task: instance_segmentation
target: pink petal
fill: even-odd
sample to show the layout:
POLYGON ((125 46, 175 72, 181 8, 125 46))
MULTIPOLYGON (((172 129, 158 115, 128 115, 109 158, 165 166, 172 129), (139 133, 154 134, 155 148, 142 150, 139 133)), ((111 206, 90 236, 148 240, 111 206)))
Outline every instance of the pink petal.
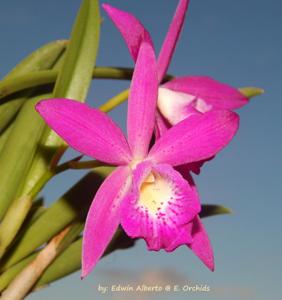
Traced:
MULTIPOLYGON (((212 247, 210 241, 203 225, 198 215, 189 223, 185 227, 186 229, 192 237, 192 242, 186 243, 192 250, 203 262, 210 270, 214 271, 214 259, 212 247)), ((183 176, 183 178, 187 180, 190 186, 193 190, 195 194, 195 197, 199 197, 198 191, 195 183, 192 177, 189 172, 188 165, 183 165, 176 168, 179 173, 183 176)))
POLYGON ((155 120, 156 107, 158 87, 156 62, 154 52, 151 46, 144 42, 141 46, 135 68, 131 84, 128 102, 128 112, 127 121, 128 141, 134 158, 143 159, 147 154, 149 145, 153 132, 155 120))
POLYGON ((86 155, 93 157, 98 160, 115 165, 125 164, 131 160, 131 154, 127 142, 121 130, 105 113, 73 100, 63 99, 50 99, 48 100, 44 100, 37 104, 36 109, 45 120, 48 125, 74 149, 86 155))
POLYGON ((163 44, 158 58, 158 72, 159 80, 160 82, 166 73, 170 62, 174 51, 176 46, 177 41, 181 32, 185 18, 186 11, 189 3, 189 0, 180 0, 174 16, 163 44))
POLYGON ((175 91, 185 93, 191 95, 204 102, 208 105, 212 105, 212 108, 233 110, 241 107, 248 103, 248 98, 246 97, 236 89, 228 85, 215 80, 209 77, 199 76, 189 76, 185 77, 181 77, 171 80, 162 86, 166 88, 175 91))
POLYGON ((199 198, 199 194, 195 183, 193 178, 190 173, 190 169, 188 168, 189 164, 185 164, 187 165, 181 165, 174 168, 176 171, 180 173, 183 177, 189 184, 189 185, 194 191, 198 198, 199 198))
POLYGON ((193 222, 194 223, 189 224, 189 229, 193 238, 193 239, 192 243, 187 243, 188 246, 201 260, 211 271, 214 271, 214 259, 213 250, 207 233, 203 225, 200 220, 199 216, 196 216, 193 222))
POLYGON ((214 110, 201 115, 196 115, 184 120, 171 128, 158 140, 156 142, 150 151, 147 158, 157 163, 166 163, 175 166, 210 158, 226 146, 233 138, 239 126, 239 116, 233 112, 221 110, 214 110))
POLYGON ((156 115, 155 131, 155 135, 156 139, 158 139, 171 127, 168 123, 157 110, 156 115))
POLYGON ((130 169, 126 167, 118 167, 102 184, 96 194, 87 216, 83 237, 82 264, 82 277, 87 276, 95 266, 99 259, 103 254, 107 246, 115 232, 120 222, 120 204, 126 190, 127 179, 130 174, 130 169))
POLYGON ((102 4, 104 9, 115 25, 120 32, 126 43, 130 53, 134 61, 138 60, 137 59, 138 53, 142 43, 144 41, 148 43, 153 47, 153 43, 151 39, 150 35, 139 20, 134 16, 124 11, 118 9, 108 4, 102 4))
POLYGON ((126 197, 122 205, 121 218, 121 223, 124 229, 129 236, 134 238, 141 237, 145 239, 149 250, 154 250, 158 251, 162 248, 168 251, 172 251, 179 246, 183 244, 192 243, 191 236, 185 225, 195 218, 200 209, 199 197, 184 178, 169 165, 153 165, 148 160, 138 165, 133 172, 132 187, 131 191, 126 197))
POLYGON ((208 159, 202 160, 195 162, 190 163, 177 167, 177 169, 182 175, 185 178, 184 174, 186 173, 192 172, 197 175, 199 175, 201 171, 202 166, 207 162, 213 159, 215 157, 213 156, 209 158, 208 159), (178 168, 181 167, 181 169, 178 168))
POLYGON ((190 171, 197 175, 199 175, 201 171, 201 169, 205 162, 209 161, 215 157, 213 155, 213 157, 203 160, 202 160, 188 164, 186 165, 189 170, 190 171))

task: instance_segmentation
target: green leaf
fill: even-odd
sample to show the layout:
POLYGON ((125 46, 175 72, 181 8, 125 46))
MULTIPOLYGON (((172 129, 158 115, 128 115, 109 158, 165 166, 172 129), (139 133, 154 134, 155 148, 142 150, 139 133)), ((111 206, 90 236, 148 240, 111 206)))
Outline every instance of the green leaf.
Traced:
POLYGON ((55 63, 65 49, 66 45, 68 44, 68 40, 58 40, 47 44, 36 50, 23 60, 13 69, 9 73, 4 79, 9 79, 16 76, 20 76, 31 72, 43 70, 52 68, 55 63))
POLYGON ((92 71, 95 64, 99 44, 100 26, 99 4, 97 0, 84 0, 82 4, 75 22, 66 54, 66 57, 62 68, 57 79, 54 92, 54 97, 62 97, 79 100, 80 101, 85 101, 91 81, 92 71))
MULTIPOLYGON (((39 198, 39 199, 33 202, 29 212, 21 228, 21 232, 24 232, 48 209, 45 206, 44 208, 43 198, 39 198)), ((19 233, 19 237, 21 234, 22 233, 19 233)))
POLYGON ((230 209, 220 205, 207 204, 203 204, 202 207, 202 211, 201 209, 200 216, 202 218, 217 215, 227 214, 231 214, 232 212, 230 209))
MULTIPOLYGON (((2 83, 7 80, 11 82, 13 78, 22 76, 28 73, 52 68, 55 63, 61 55, 65 49, 67 41, 55 41, 44 46, 40 48, 35 51, 21 62, 0 82, 0 86, 2 86, 2 91, 5 90, 5 84, 2 83)), ((27 98, 30 94, 25 91, 20 92, 22 93, 18 93, 12 97, 7 98, 0 101, 0 133, 4 130, 14 117, 27 98)))
MULTIPOLYGON (((99 40, 100 24, 98 0, 84 0, 77 17, 65 55, 64 62, 59 71, 58 77, 55 86, 53 96, 70 98, 85 101, 86 95, 91 82, 92 72, 96 58, 99 40)), ((41 138, 41 142, 36 144, 38 144, 37 151, 31 156, 33 160, 24 185, 20 187, 21 192, 13 203, 1 225, 0 232, 0 257, 4 253, 18 231, 26 216, 31 205, 32 198, 28 195, 31 190, 45 173, 49 171, 50 165, 55 154, 64 143, 59 137, 46 126, 41 138)), ((4 201, 6 205, 2 211, 4 212, 12 198, 4 201)), ((30 121, 28 126, 33 126, 30 121)), ((60 154, 64 153, 60 149, 60 154)))
POLYGON ((10 124, 4 131, 0 136, 0 154, 8 138, 10 133, 12 130, 13 124, 10 124))
POLYGON ((0 105, 0 136, 10 124, 12 122, 19 110, 22 106, 24 102, 29 98, 25 96, 20 96, 17 98, 12 98, 8 101, 1 104, 0 105))
MULTIPOLYGON (((76 241, 61 254, 48 268, 44 273, 37 283, 36 287, 44 286, 51 283, 76 271, 80 270, 81 266, 82 237, 76 241)), ((112 240, 108 246, 103 256, 104 257, 119 249, 126 249, 135 245, 135 241, 127 236, 122 229, 119 228, 115 234, 112 240)))
POLYGON ((61 242, 57 248, 57 252, 62 252, 74 241, 79 237, 84 227, 84 222, 79 221, 75 221, 70 227, 70 229, 67 234, 61 242))
MULTIPOLYGON (((0 99, 9 96, 14 93, 21 91, 23 91, 29 88, 36 87, 47 84, 55 82, 56 76, 59 72, 55 70, 42 70, 35 72, 29 73, 22 75, 16 76, 0 81, 0 99)), ((9 99, 5 102, 9 102, 14 101, 9 99)))
POLYGON ((263 94, 264 92, 264 90, 260 88, 254 87, 242 87, 244 88, 240 88, 239 91, 248 98, 249 98, 249 99, 263 94))
MULTIPOLYGON (((85 101, 86 97, 91 81, 93 68, 95 64, 99 41, 100 23, 98 0, 84 0, 82 4, 74 25, 69 44, 66 51, 66 56, 63 65, 59 72, 54 91, 53 97, 61 97, 85 101)), ((23 193, 28 193, 34 185, 44 174, 50 168, 50 164, 57 151, 62 155, 66 147, 61 139, 52 131, 46 127, 29 173, 27 177, 23 193), (42 148, 46 154, 42 155, 42 148)))
MULTIPOLYGON (((33 199, 30 195, 23 193, 25 187, 24 183, 28 175, 38 148, 39 143, 46 128, 46 124, 34 108, 37 103, 44 98, 50 98, 51 94, 42 94, 31 99, 24 104, 13 125, 13 129, 10 134, 0 154, 0 164, 6 175, 0 182, 0 218, 4 216, 0 228, 0 258, 4 254, 20 229, 32 205, 33 199)), ((56 61, 53 67, 55 69, 60 69, 65 54, 63 53, 56 61)), ((41 155, 46 155, 41 148, 41 155)))
MULTIPOLYGON (((35 288, 42 287, 70 274, 76 271, 80 270, 81 262, 82 238, 78 238, 78 239, 70 244, 55 260, 47 269, 37 283, 35 288)), ((8 269, 0 275, 0 292, 4 290, 15 277, 19 273, 31 262, 33 261, 37 254, 37 251, 26 258, 22 260, 8 269)), ((131 239, 119 228, 115 234, 111 242, 104 253, 103 257, 119 249, 126 249, 133 246, 136 240, 131 239)))
MULTIPOLYGON (((32 162, 33 155, 34 155, 37 148, 37 144, 41 137, 44 129, 44 122, 34 109, 34 105, 43 97, 50 97, 50 94, 46 94, 33 98, 26 102, 22 108, 4 145, 0 154, 0 159, 1 173, 6 175, 1 177, 0 184, 0 219, 2 219, 10 204, 18 195, 17 193, 18 189, 21 185, 23 180, 27 174, 29 168, 32 162)), ((1 236, 0 238, 0 248, 1 246, 1 236)), ((2 223, 1 228, 2 230, 2 223)))
POLYGON ((28 227, 26 231, 21 234, 20 238, 9 251, 8 255, 1 260, 1 270, 6 269, 31 253, 45 243, 62 230, 69 224, 75 221, 84 222, 86 215, 95 193, 104 179, 113 169, 109 167, 101 167, 83 177, 82 179, 52 205, 34 222, 28 227))
MULTIPOLYGON (((0 218, 4 217, 1 223, 0 230, 0 256, 1 258, 9 245, 13 240, 25 219, 32 205, 32 199, 30 196, 21 194, 27 174, 32 163, 33 158, 38 148, 38 144, 44 132, 45 123, 35 110, 34 107, 42 98, 50 98, 52 94, 40 94, 40 96, 36 96, 25 102, 14 123, 11 131, 4 145, 0 154, 0 160, 1 170, 6 174, 0 181, 0 218)), ((56 57, 56 61, 53 67, 59 69, 63 56, 63 52, 60 57, 56 57)))

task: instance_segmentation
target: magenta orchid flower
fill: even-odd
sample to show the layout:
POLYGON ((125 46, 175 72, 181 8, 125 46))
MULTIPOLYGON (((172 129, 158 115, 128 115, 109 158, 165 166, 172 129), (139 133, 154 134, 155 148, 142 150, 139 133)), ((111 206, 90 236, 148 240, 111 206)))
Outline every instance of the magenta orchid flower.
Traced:
MULTIPOLYGON (((173 125, 196 114, 203 114, 211 110, 221 109, 234 110, 239 108, 248 103, 248 98, 246 97, 236 89, 226 84, 217 81, 207 76, 186 76, 182 77, 178 77, 159 86, 155 130, 155 135, 157 139, 173 125)), ((103 4, 103 7, 121 34, 125 41, 133 60, 136 61, 141 42, 146 41, 153 47, 153 42, 149 33, 140 21, 136 17, 129 13, 118 9, 107 4, 103 4)), ((159 83, 161 83, 167 71, 182 29, 189 4, 189 0, 180 0, 159 54, 157 62, 159 83)), ((205 162, 212 159, 213 157, 204 160, 187 164, 186 168, 181 169, 184 175, 190 171, 198 175, 202 166, 205 162)))
POLYGON ((105 113, 73 100, 63 99, 55 99, 43 100, 36 106, 37 110, 53 130, 63 138, 70 146, 84 154, 117 167, 105 180, 98 190, 88 213, 83 238, 82 271, 82 277, 86 276, 94 267, 102 255, 114 234, 120 224, 128 235, 133 238, 144 238, 149 250, 161 250, 172 251, 181 245, 187 245, 212 271, 214 267, 213 253, 208 236, 198 216, 200 205, 198 195, 193 182, 183 176, 174 168, 183 164, 201 160, 214 155, 230 142, 237 130, 239 119, 236 113, 225 110, 212 111, 202 115, 196 115, 179 123, 168 130, 153 146, 149 148, 154 129, 158 88, 157 64, 152 47, 147 43, 142 43, 138 52, 138 57, 131 85, 128 103, 127 130, 127 140, 121 130, 105 113))
MULTIPOLYGON (((158 108, 161 115, 157 113, 156 124, 156 134, 158 138, 161 135, 171 126, 195 114, 202 114, 213 109, 224 109, 233 110, 241 107, 248 103, 248 99, 236 89, 205 76, 186 76, 174 79, 160 86, 158 96, 158 108)), ((153 43, 149 33, 142 24, 135 16, 104 3, 103 7, 118 29, 121 33, 128 47, 130 53, 134 61, 136 61, 139 49, 143 40, 149 43, 153 46, 153 43)), ((158 58, 158 77, 160 83, 166 73, 182 28, 189 3, 189 0, 180 0, 171 24, 160 51, 158 58)))

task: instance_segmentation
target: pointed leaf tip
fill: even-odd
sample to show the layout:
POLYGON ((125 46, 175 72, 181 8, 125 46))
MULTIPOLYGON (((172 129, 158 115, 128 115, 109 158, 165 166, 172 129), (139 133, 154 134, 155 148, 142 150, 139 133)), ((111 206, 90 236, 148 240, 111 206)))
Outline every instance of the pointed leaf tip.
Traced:
POLYGON ((255 87, 242 87, 244 88, 239 88, 239 91, 245 96, 250 99, 257 96, 262 95, 264 93, 264 89, 255 87))
POLYGON ((96 62, 96 58, 99 44, 100 26, 101 21, 98 0, 83 0, 82 2, 73 27, 63 66, 59 73, 55 86, 54 93, 54 97, 64 97, 77 100, 84 102, 86 98, 91 81, 93 67, 96 62))
POLYGON ((220 205, 210 204, 204 204, 203 206, 202 204, 202 209, 200 215, 201 218, 206 217, 218 215, 227 214, 233 214, 233 211, 230 209, 220 205))

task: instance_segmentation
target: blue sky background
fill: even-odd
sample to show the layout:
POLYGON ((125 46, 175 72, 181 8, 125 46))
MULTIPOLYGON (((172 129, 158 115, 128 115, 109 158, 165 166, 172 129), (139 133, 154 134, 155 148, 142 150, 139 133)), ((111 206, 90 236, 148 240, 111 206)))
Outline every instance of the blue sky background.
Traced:
MULTIPOLYGON (((230 216, 219 216, 204 220, 214 248, 217 270, 211 274, 185 246, 170 254, 148 252, 143 241, 138 242, 136 247, 125 251, 120 251, 102 260, 92 274, 82 282, 77 273, 27 298, 31 300, 59 299, 132 299, 132 294, 109 293, 103 296, 97 292, 98 285, 123 284, 173 284, 196 283, 209 285, 212 291, 208 293, 187 294, 183 292, 170 294, 144 293, 134 297, 141 299, 217 299, 233 300, 238 299, 280 299, 282 268, 281 249, 282 245, 281 228, 282 223, 281 184, 281 155, 282 151, 281 128, 282 101, 281 96, 282 61, 281 57, 282 49, 281 33, 282 23, 282 2, 277 0, 212 0, 191 0, 188 17, 169 71, 176 75, 208 75, 237 87, 253 85, 265 88, 266 94, 253 100, 249 105, 240 110, 241 122, 240 130, 233 142, 215 159, 204 167, 201 175, 196 179, 203 203, 219 203, 231 208, 235 213, 230 216)), ((2 0, 0 6, 0 76, 4 75, 21 59, 35 49, 50 41, 68 37, 79 5, 79 0, 42 1, 30 0, 21 1, 11 0, 2 0)), ((107 1, 133 13, 141 19, 151 33, 157 49, 160 47, 177 4, 177 0, 134 1, 107 1)), ((106 16, 103 24, 98 65, 109 65, 132 66, 132 62, 123 42, 110 20, 106 16)), ((93 82, 88 101, 95 107, 127 86, 127 82, 97 81, 93 82)), ((51 182, 44 192, 49 202, 53 201, 66 189, 81 176, 82 172, 70 172, 51 182)), ((110 115, 124 127, 126 108, 124 104, 110 115)))

